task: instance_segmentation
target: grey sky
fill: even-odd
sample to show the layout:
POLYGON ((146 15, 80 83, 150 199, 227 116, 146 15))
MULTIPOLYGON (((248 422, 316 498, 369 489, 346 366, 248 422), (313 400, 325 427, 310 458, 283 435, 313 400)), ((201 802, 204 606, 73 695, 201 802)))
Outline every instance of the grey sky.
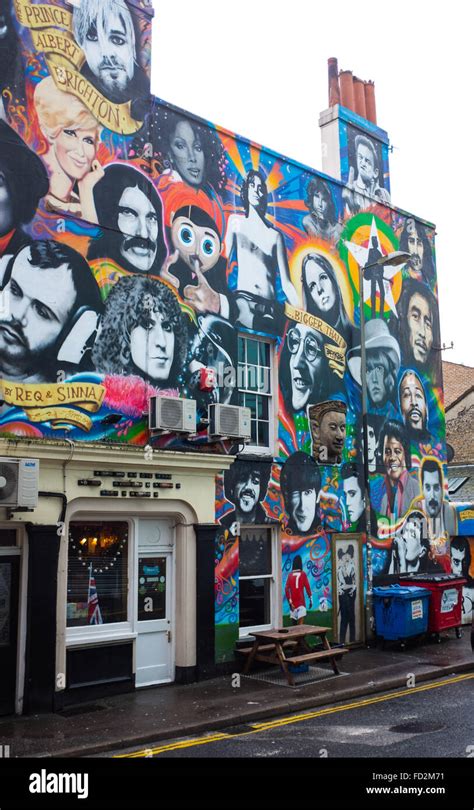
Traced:
POLYGON ((155 13, 152 89, 156 95, 224 127, 315 168, 321 169, 319 112, 327 107, 327 57, 337 56, 340 69, 352 69, 360 78, 375 80, 378 124, 388 131, 394 150, 390 157, 392 203, 437 224, 436 246, 442 333, 442 341, 455 344, 455 349, 443 353, 443 359, 474 366, 472 345, 474 285, 469 246, 472 230, 468 190, 471 180, 471 137, 472 22, 469 3, 446 4, 435 0, 401 0, 395 5, 384 5, 374 0, 326 2, 319 0, 242 0, 234 5, 217 0, 154 0, 155 13))

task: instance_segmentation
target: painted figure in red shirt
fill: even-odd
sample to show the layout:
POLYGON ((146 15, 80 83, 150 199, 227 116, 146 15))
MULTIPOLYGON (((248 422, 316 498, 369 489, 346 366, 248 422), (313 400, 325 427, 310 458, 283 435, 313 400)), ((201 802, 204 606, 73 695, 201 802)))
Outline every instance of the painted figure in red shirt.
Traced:
POLYGON ((312 597, 309 582, 306 574, 302 569, 302 560, 300 555, 296 555, 293 562, 292 571, 289 575, 286 583, 285 594, 290 606, 291 612, 290 614, 294 624, 303 624, 304 618, 307 612, 306 607, 305 590, 309 598, 309 607, 312 608, 312 597))

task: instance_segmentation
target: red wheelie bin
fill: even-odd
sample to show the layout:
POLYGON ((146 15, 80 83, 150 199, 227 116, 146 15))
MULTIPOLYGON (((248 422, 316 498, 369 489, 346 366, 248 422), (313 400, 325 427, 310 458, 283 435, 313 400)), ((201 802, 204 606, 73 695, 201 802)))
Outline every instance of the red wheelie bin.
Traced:
POLYGON ((410 585, 427 588, 431 594, 429 606, 428 626, 427 630, 428 634, 434 634, 437 641, 440 642, 440 632, 448 629, 455 628, 457 639, 462 637, 462 589, 466 580, 454 574, 441 573, 443 574, 401 574, 398 581, 405 586, 410 585))

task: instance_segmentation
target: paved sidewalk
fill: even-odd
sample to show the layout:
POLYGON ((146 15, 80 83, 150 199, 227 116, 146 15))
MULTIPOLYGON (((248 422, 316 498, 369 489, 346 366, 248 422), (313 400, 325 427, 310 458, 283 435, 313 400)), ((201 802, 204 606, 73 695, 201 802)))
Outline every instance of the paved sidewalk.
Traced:
POLYGON ((360 649, 349 652, 341 662, 341 670, 348 675, 329 677, 316 683, 294 688, 277 685, 243 676, 238 687, 233 687, 231 675, 188 685, 172 685, 140 690, 130 694, 97 700, 61 714, 36 715, 27 717, 6 718, 0 722, 0 744, 10 745, 10 757, 86 756, 119 748, 150 743, 154 741, 192 735, 271 717, 368 695, 406 685, 408 674, 413 673, 417 684, 455 673, 474 671, 474 658, 470 644, 470 628, 465 628, 463 638, 459 640, 454 637, 454 630, 444 634, 440 644, 429 641, 400 650, 394 647, 386 649, 360 649))

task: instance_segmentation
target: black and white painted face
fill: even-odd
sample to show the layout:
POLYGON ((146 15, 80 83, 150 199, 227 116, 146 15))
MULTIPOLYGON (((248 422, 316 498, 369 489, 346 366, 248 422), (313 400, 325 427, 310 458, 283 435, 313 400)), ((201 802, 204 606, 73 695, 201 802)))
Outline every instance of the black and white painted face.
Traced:
POLYGON ((407 372, 403 377, 400 384, 400 402, 402 414, 406 425, 408 425, 414 430, 421 430, 426 426, 427 412, 427 405, 423 387, 417 376, 413 373, 407 372))
POLYGON ((332 281, 327 272, 315 261, 311 259, 306 262, 304 272, 308 289, 318 311, 322 313, 330 312, 334 306, 336 301, 336 295, 332 281))
POLYGON ((313 195, 312 202, 312 211, 317 217, 324 220, 327 214, 328 205, 328 201, 326 196, 321 190, 317 190, 313 195))
POLYGON ((427 363, 433 343, 433 319, 428 299, 416 292, 410 298, 407 315, 408 319, 409 342, 413 354, 414 360, 418 363, 423 365, 427 363))
POLYGON ((357 165, 359 177, 365 185, 369 185, 376 180, 378 174, 378 170, 374 162, 374 157, 370 148, 363 144, 359 144, 357 151, 357 165))
POLYGON ((170 157, 172 163, 185 182, 192 186, 199 186, 204 182, 205 166, 205 157, 202 144, 198 135, 196 135, 191 125, 188 121, 183 120, 178 123, 175 129, 173 136, 170 140, 170 157))
POLYGON ((416 562, 420 557, 422 550, 421 539, 422 531, 421 522, 417 518, 412 520, 408 520, 403 530, 402 535, 405 545, 407 562, 416 562))
POLYGON ((118 93, 124 93, 133 77, 134 71, 135 48, 132 40, 133 24, 129 12, 122 11, 119 13, 111 14, 104 27, 100 19, 90 26, 82 46, 89 68, 99 81, 103 88, 104 95, 113 97, 118 93))
POLYGON ((319 333, 309 327, 302 324, 297 324, 287 333, 287 342, 290 355, 289 365, 292 391, 292 405, 294 410, 299 410, 305 407, 308 402, 321 372, 322 360, 321 342, 319 333))
POLYGON ((262 180, 256 175, 252 175, 248 184, 248 199, 249 205, 257 209, 260 205, 264 194, 264 190, 262 180))
POLYGON ((119 201, 117 225, 124 237, 120 247, 120 253, 137 271, 148 272, 153 265, 157 252, 157 242, 159 229, 158 216, 151 202, 137 186, 125 189, 119 201))
POLYGON ((368 395, 371 402, 376 407, 381 406, 387 397, 387 393, 385 381, 385 377, 386 373, 383 365, 372 362, 372 359, 369 354, 367 361, 367 370, 366 374, 367 382, 368 395))
POLYGON ((144 372, 148 378, 161 382, 168 381, 174 358, 175 338, 173 327, 167 318, 159 312, 150 311, 135 328, 130 331, 130 348, 132 361, 139 370, 144 372))
POLYGON ((408 252, 410 256, 409 264, 413 267, 414 270, 420 271, 423 265, 424 249, 423 241, 414 227, 408 237, 408 252))
POLYGON ((42 365, 46 355, 55 343, 69 318, 71 307, 76 298, 76 292, 70 268, 65 264, 55 268, 38 270, 30 264, 30 250, 28 246, 20 252, 16 258, 13 266, 10 280, 6 287, 10 311, 9 316, 0 321, 0 361, 3 373, 12 375, 31 374, 38 370, 35 365, 42 365))
POLYGON ((451 547, 451 561, 452 573, 458 576, 463 576, 463 566, 465 558, 466 551, 451 547))
POLYGON ((6 179, 5 175, 0 165, 0 236, 3 236, 9 232, 14 227, 13 216, 13 209, 10 191, 6 179))
POLYGON ((427 471, 424 471, 422 484, 423 488, 423 493, 428 513, 431 518, 435 518, 440 514, 441 510, 443 495, 440 476, 436 470, 431 472, 427 471))
POLYGON ((354 523, 360 518, 364 510, 364 501, 363 494, 360 488, 358 480, 356 476, 352 476, 349 478, 343 480, 343 487, 347 509, 350 521, 354 523))
POLYGON ((237 482, 234 489, 236 504, 240 510, 245 513, 249 513, 253 511, 258 503, 260 492, 260 472, 253 470, 237 482))
POLYGON ((318 494, 315 488, 311 488, 306 490, 295 490, 291 492, 290 511, 290 518, 296 526, 298 530, 303 533, 309 531, 315 520, 318 494))

